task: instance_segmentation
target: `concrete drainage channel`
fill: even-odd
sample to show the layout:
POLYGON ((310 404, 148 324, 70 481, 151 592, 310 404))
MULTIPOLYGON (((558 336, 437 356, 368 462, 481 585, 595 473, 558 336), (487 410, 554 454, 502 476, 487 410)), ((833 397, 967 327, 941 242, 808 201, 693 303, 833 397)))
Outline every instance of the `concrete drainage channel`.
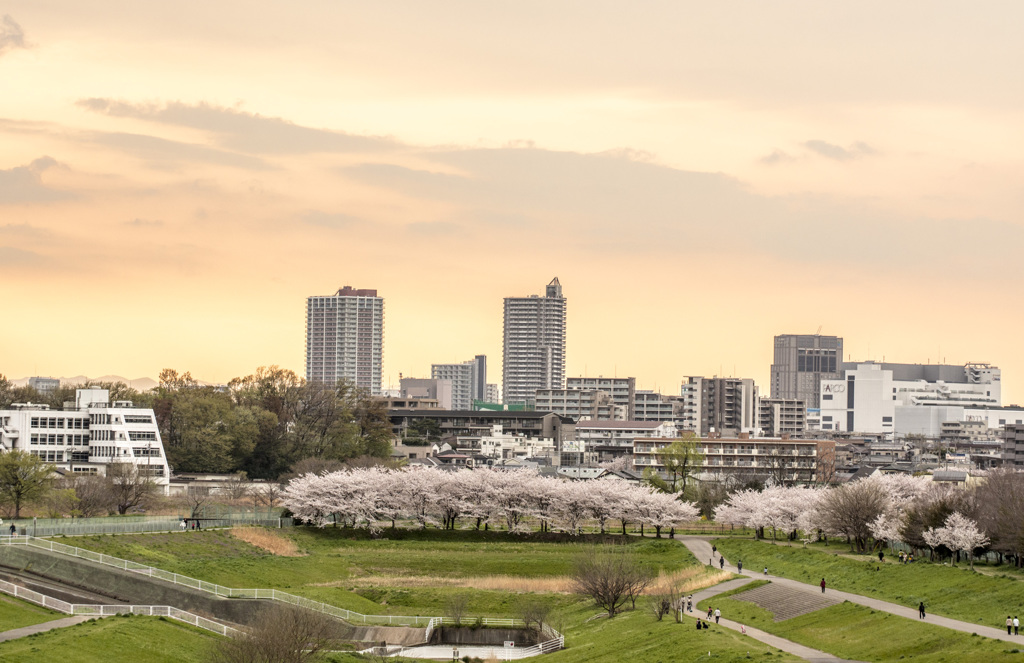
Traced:
POLYGON ((64 613, 97 615, 127 613, 167 616, 226 635, 239 632, 230 625, 250 625, 262 607, 272 602, 298 606, 331 615, 349 625, 344 640, 365 645, 387 643, 384 649, 371 647, 376 654, 450 660, 455 646, 464 655, 516 660, 563 649, 565 637, 546 625, 531 637, 520 619, 465 618, 485 628, 457 628, 453 620, 437 617, 366 615, 275 590, 228 588, 155 568, 55 542, 23 536, 0 536, 0 566, 8 569, 5 580, 0 580, 0 590, 64 613), (77 602, 94 598, 106 598, 105 605, 77 602), (44 595, 53 593, 71 601, 44 595))

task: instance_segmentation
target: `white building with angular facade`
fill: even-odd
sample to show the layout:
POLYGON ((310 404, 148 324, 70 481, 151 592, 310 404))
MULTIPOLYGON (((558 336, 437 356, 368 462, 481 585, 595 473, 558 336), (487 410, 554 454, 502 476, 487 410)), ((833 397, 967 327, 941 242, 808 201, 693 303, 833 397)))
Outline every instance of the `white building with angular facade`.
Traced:
POLYGON ((44 404, 15 404, 9 409, 0 411, 0 453, 15 450, 27 452, 72 474, 106 474, 107 467, 114 463, 132 463, 142 473, 164 488, 169 484, 170 471, 153 409, 135 407, 131 401, 110 401, 108 389, 77 389, 75 402, 66 404, 63 410, 52 410, 44 404))

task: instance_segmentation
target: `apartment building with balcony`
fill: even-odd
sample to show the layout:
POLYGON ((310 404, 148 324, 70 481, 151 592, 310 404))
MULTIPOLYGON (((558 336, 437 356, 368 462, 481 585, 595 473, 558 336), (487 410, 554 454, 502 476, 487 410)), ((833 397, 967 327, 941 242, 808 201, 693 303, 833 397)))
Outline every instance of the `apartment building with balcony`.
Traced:
POLYGON ((621 414, 618 418, 624 420, 635 420, 635 405, 636 395, 635 378, 631 377, 622 378, 588 377, 568 377, 566 383, 566 388, 570 390, 580 390, 603 391, 608 395, 621 414))
MULTIPOLYGON (((745 433, 735 437, 707 437, 697 440, 697 449, 704 455, 699 473, 708 479, 736 480, 741 482, 770 480, 786 484, 806 484, 827 480, 834 472, 835 442, 825 440, 806 440, 785 438, 753 438, 745 433)), ((639 471, 650 468, 663 473, 664 469, 659 453, 674 442, 675 438, 636 438, 633 443, 633 465, 639 471)))
POLYGON ((542 389, 562 389, 565 383, 566 347, 566 310, 567 302, 558 279, 554 278, 546 287, 544 296, 512 297, 504 299, 503 358, 503 382, 502 395, 504 404, 524 404, 531 407, 535 402, 536 392, 542 389))
POLYGON ((346 285, 331 296, 312 296, 307 298, 306 329, 306 380, 331 384, 344 380, 375 395, 382 395, 382 365, 384 306, 383 298, 378 296, 376 290, 352 288, 346 285))

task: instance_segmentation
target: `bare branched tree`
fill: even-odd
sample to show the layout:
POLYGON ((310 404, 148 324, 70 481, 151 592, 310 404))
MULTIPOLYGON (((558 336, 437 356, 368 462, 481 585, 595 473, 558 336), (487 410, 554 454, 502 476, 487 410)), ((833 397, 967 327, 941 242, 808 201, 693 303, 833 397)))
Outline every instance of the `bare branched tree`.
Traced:
POLYGON ((211 502, 211 498, 209 488, 197 486, 187 486, 185 490, 181 495, 179 499, 181 505, 189 512, 189 517, 194 518, 200 515, 207 504, 211 502))
POLYGON ((215 650, 212 657, 213 663, 310 663, 322 660, 326 652, 336 647, 343 634, 344 626, 336 620, 324 614, 296 607, 279 605, 265 609, 243 634, 223 641, 215 650))
POLYGON ((677 623, 681 622, 681 611, 684 598, 684 593, 678 583, 667 583, 657 587, 648 595, 649 607, 651 611, 660 622, 665 615, 672 613, 677 623))
POLYGON ((461 593, 450 595, 446 602, 445 611, 445 615, 453 620, 457 626, 461 624, 463 619, 466 615, 469 602, 469 598, 467 594, 461 593))
POLYGON ((123 515, 134 509, 143 508, 156 495, 156 484, 133 463, 116 462, 108 465, 106 476, 108 488, 114 505, 119 515, 123 515))
POLYGON ((551 606, 534 597, 522 597, 517 605, 517 610, 520 618, 524 621, 526 630, 532 630, 538 633, 542 630, 544 623, 546 622, 551 611, 551 606))
MULTIPOLYGON (((632 599, 643 590, 640 584, 644 571, 631 552, 626 547, 616 546, 615 547, 593 548, 582 554, 576 559, 572 576, 573 587, 576 592, 590 597, 601 608, 608 612, 609 617, 613 617, 628 600, 632 599)), ((651 581, 649 573, 643 587, 651 581)))

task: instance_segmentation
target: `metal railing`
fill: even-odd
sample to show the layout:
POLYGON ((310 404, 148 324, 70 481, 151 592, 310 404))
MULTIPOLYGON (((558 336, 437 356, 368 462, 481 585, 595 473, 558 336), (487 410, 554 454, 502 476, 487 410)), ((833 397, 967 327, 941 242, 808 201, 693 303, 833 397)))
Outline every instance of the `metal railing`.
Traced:
MULTIPOLYGON (((29 536, 0 536, 0 545, 24 545, 91 561, 122 570, 162 580, 226 598, 263 599, 281 602, 323 613, 354 624, 386 626, 425 627, 426 631, 426 643, 436 627, 445 623, 457 623, 449 618, 421 616, 367 615, 273 589, 242 589, 230 588, 159 569, 135 562, 56 542, 29 536)), ((467 617, 460 621, 467 624, 479 623, 485 626, 504 627, 526 626, 524 620, 504 618, 467 617)), ((543 653, 564 647, 564 636, 545 624, 541 631, 553 639, 534 647, 549 647, 543 653), (557 647, 553 644, 557 640, 557 647)), ((533 648, 526 648, 518 651, 526 651, 533 648)))
MULTIPOLYGON (((127 518, 106 518, 56 519, 42 519, 20 520, 15 523, 18 532, 23 535, 41 537, 47 537, 64 535, 119 534, 179 531, 182 520, 180 517, 152 517, 143 519, 127 518)), ((291 518, 230 517, 226 518, 200 518, 203 528, 218 528, 248 525, 256 525, 274 528, 292 527, 293 523, 291 518)))
POLYGON ((236 629, 171 606, 135 605, 72 604, 19 586, 9 582, 0 580, 0 591, 18 598, 65 614, 103 617, 119 614, 126 614, 167 617, 226 636, 241 633, 236 629))

